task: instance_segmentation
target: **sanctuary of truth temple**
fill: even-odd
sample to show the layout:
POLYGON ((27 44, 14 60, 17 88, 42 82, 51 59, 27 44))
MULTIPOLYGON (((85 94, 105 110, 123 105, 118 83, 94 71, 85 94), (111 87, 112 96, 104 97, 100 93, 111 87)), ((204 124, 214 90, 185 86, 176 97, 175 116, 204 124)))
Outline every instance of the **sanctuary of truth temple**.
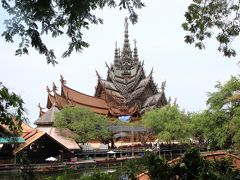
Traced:
POLYGON ((22 125, 22 132, 21 136, 17 138, 14 147, 8 137, 10 133, 6 127, 0 124, 0 137, 2 137, 2 147, 0 147, 0 158, 6 158, 16 162, 20 162, 25 153, 31 161, 37 163, 45 162, 48 157, 58 157, 58 160, 65 160, 81 158, 91 151, 98 152, 93 155, 101 157, 103 152, 107 153, 110 144, 102 144, 102 142, 95 140, 82 144, 75 141, 73 132, 68 129, 61 129, 54 126, 54 114, 59 111, 65 106, 70 106, 85 107, 96 113, 109 117, 109 129, 113 135, 111 138, 111 148, 120 148, 127 147, 125 154, 130 152, 134 155, 133 147, 140 145, 145 145, 147 141, 150 143, 155 142, 156 138, 147 133, 147 131, 142 125, 140 120, 142 115, 147 111, 156 108, 160 108, 170 103, 170 99, 167 101, 165 94, 165 82, 163 82, 159 91, 156 84, 153 80, 153 70, 147 76, 144 70, 143 63, 139 59, 135 40, 133 51, 130 46, 128 31, 128 22, 126 17, 124 25, 124 43, 121 51, 116 44, 113 63, 107 66, 107 75, 106 79, 102 79, 96 71, 98 79, 94 96, 87 95, 68 87, 63 77, 61 75, 61 87, 59 91, 54 82, 52 90, 47 87, 48 96, 47 101, 47 111, 43 111, 39 104, 40 112, 39 118, 35 122, 37 127, 33 128, 24 123, 22 125), (135 126, 132 126, 127 123, 118 123, 117 119, 123 121, 123 118, 128 118, 127 121, 136 122, 135 126))
MULTIPOLYGON (((135 40, 133 51, 130 46, 128 31, 128 22, 126 17, 124 25, 124 43, 121 51, 116 44, 113 63, 107 66, 107 75, 106 79, 102 79, 96 71, 98 79, 94 95, 93 96, 82 93, 67 86, 63 77, 61 75, 61 87, 59 91, 54 82, 52 90, 47 87, 48 96, 47 101, 47 111, 43 111, 39 104, 40 112, 39 118, 34 123, 38 126, 34 128, 24 124, 22 136, 20 137, 22 141, 14 150, 15 157, 21 157, 25 152, 35 162, 44 162, 46 158, 52 156, 54 157, 59 156, 63 159, 68 159, 74 156, 75 152, 79 152, 79 150, 91 150, 89 147, 93 149, 102 149, 100 142, 89 142, 82 145, 76 142, 72 137, 72 132, 67 129, 61 130, 54 126, 54 114, 59 111, 65 106, 71 106, 86 107, 94 112, 108 117, 112 120, 130 117, 130 121, 140 122, 141 116, 147 111, 156 108, 160 108, 170 103, 170 97, 168 102, 165 95, 165 82, 163 82, 159 91, 156 84, 153 80, 153 70, 147 76, 144 70, 143 63, 139 59, 135 40)), ((120 147, 124 144, 116 145, 123 141, 126 144, 131 142, 140 143, 147 142, 147 139, 150 138, 149 142, 154 142, 154 138, 144 134, 146 130, 139 122, 134 127, 127 124, 115 124, 113 120, 113 124, 110 121, 109 128, 113 135, 111 141, 112 147, 120 147)), ((0 133, 2 128, 5 133, 4 127, 0 126, 0 133)), ((104 144, 104 148, 108 149, 108 145, 104 144)))
MULTIPOLYGON (((106 62, 107 70, 107 76, 105 80, 101 78, 97 71, 96 72, 98 79, 94 96, 87 95, 71 88, 66 85, 66 82, 61 75, 61 92, 58 94, 56 85, 53 83, 52 92, 47 86, 48 95, 47 104, 47 108, 50 109, 54 107, 61 110, 65 105, 84 107, 90 108, 93 112, 111 117, 127 116, 136 117, 140 117, 146 111, 155 108, 160 108, 168 103, 165 94, 165 82, 162 83, 160 90, 158 88, 152 77, 154 71, 151 71, 149 75, 146 75, 143 67, 144 63, 139 60, 137 47, 135 40, 133 51, 130 46, 128 31, 128 21, 126 17, 124 25, 124 41, 122 49, 118 48, 116 43, 113 64, 108 65, 106 62)), ((49 125, 54 122, 48 122, 40 118, 36 123, 36 125, 42 125, 50 123, 49 125)), ((40 116, 44 113, 40 107, 40 116)))

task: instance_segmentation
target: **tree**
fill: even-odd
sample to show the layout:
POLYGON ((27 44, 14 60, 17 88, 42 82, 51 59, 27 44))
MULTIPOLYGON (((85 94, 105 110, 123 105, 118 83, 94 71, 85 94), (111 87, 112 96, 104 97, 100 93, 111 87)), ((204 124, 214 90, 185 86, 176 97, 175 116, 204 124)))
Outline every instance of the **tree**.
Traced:
POLYGON ((142 120, 146 128, 153 132, 153 134, 157 135, 159 139, 167 142, 171 142, 173 140, 180 140, 180 141, 184 140, 189 136, 188 131, 189 121, 188 117, 185 113, 180 111, 176 105, 171 106, 170 104, 159 109, 155 109, 147 112, 143 115, 142 120))
POLYGON ((223 84, 219 82, 215 85, 216 91, 212 93, 208 93, 208 98, 207 102, 208 108, 204 111, 199 113, 195 113, 191 119, 192 123, 192 136, 196 138, 202 142, 207 142, 210 146, 211 149, 218 149, 235 148, 240 149, 240 142, 239 144, 240 137, 240 129, 239 131, 240 125, 240 100, 235 98, 238 93, 240 86, 240 77, 231 77, 230 80, 223 84))
POLYGON ((240 137, 239 125, 240 121, 239 114, 240 116, 240 101, 231 101, 231 97, 237 93, 240 87, 240 81, 239 77, 233 77, 232 75, 231 79, 224 84, 218 82, 215 87, 218 91, 208 94, 209 97, 207 101, 208 107, 209 105, 208 111, 208 115, 209 119, 208 124, 210 134, 206 135, 211 139, 211 145, 214 147, 219 146, 223 148, 233 148, 235 147, 239 149, 240 147, 239 141, 240 137))
POLYGON ((232 160, 230 159, 215 160, 217 159, 212 160, 207 160, 203 158, 200 154, 198 149, 194 148, 189 148, 185 153, 183 157, 173 168, 173 174, 178 175, 180 179, 197 179, 201 180, 208 179, 220 180, 225 179, 238 179, 239 174, 239 170, 234 170, 232 166, 232 160))
POLYGON ((139 0, 83 0, 79 1, 73 0, 37 0, 33 1, 25 0, 2 0, 1 2, 2 6, 11 17, 10 19, 6 20, 5 19, 6 29, 2 34, 7 42, 13 42, 14 35, 20 37, 19 47, 15 53, 17 55, 28 54, 29 45, 37 50, 41 54, 45 55, 48 63, 56 64, 57 63, 54 50, 48 48, 42 38, 43 35, 48 35, 48 32, 54 38, 65 34, 70 40, 68 48, 63 54, 62 57, 68 57, 74 50, 78 52, 89 46, 89 44, 83 40, 82 29, 89 29, 89 25, 103 23, 102 19, 95 16, 93 12, 97 9, 102 9, 106 7, 114 8, 118 6, 121 9, 127 9, 131 13, 129 17, 132 23, 136 23, 138 17, 134 10, 144 7, 144 4, 139 0))
POLYGON ((155 154, 152 152, 146 152, 142 162, 145 166, 147 170, 147 173, 151 180, 152 179, 158 179, 165 180, 170 179, 172 171, 171 167, 170 166, 164 158, 155 154))
POLYGON ((9 126, 9 128, 14 134, 18 134, 21 129, 21 123, 27 119, 24 116, 25 112, 24 103, 20 96, 16 95, 14 92, 10 92, 7 87, 3 86, 1 82, 0 83, 0 123, 5 125, 9 126))
POLYGON ((185 43, 195 44, 195 47, 202 49, 205 47, 204 42, 207 38, 212 38, 215 34, 216 39, 219 43, 218 51, 222 52, 224 56, 229 57, 236 56, 236 52, 232 46, 232 42, 239 36, 240 30, 240 18, 239 20, 240 1, 230 0, 194 0, 189 6, 185 15, 186 22, 182 24, 183 29, 189 33, 185 37, 185 43))
POLYGON ((60 112, 56 113, 54 125, 57 127, 62 128, 67 128, 74 132, 76 134, 75 138, 77 142, 84 143, 85 143, 91 140, 97 140, 97 139, 103 142, 110 138, 110 133, 108 127, 108 120, 105 116, 99 115, 93 112, 86 108, 72 107, 68 106, 63 108, 60 112))
POLYGON ((207 142, 208 142, 206 136, 206 130, 208 130, 208 117, 206 112, 204 111, 205 112, 200 112, 191 114, 191 126, 190 130, 192 138, 194 138, 194 140, 197 140, 200 147, 204 147, 208 145, 207 142))
POLYGON ((80 177, 80 180, 113 180, 113 179, 111 175, 104 172, 97 171, 92 174, 88 175, 87 175, 80 177))

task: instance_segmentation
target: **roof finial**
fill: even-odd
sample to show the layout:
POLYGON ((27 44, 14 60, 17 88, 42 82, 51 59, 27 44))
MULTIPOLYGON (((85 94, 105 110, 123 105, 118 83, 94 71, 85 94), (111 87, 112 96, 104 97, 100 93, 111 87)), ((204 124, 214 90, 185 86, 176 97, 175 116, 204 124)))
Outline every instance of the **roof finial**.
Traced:
POLYGON ((107 63, 106 61, 105 64, 108 69, 109 71, 110 69, 110 68, 108 64, 107 63))
POLYGON ((171 95, 168 99, 168 103, 170 106, 171 100, 171 95))
POLYGON ((42 108, 39 102, 37 107, 40 109, 41 112, 44 108, 42 108))
POLYGON ((153 73, 153 66, 149 75, 149 77, 152 77, 153 73))
POLYGON ((96 72, 96 74, 98 78, 99 81, 101 78, 97 70, 95 70, 96 72))
POLYGON ((129 18, 125 17, 125 21, 124 25, 125 29, 125 33, 129 32, 128 31, 128 19, 129 18))
POLYGON ((53 81, 53 85, 52 90, 55 94, 57 90, 57 87, 53 81))
POLYGON ((166 86, 166 81, 167 80, 163 81, 161 86, 161 90, 164 91, 166 86))
POLYGON ((51 91, 47 85, 46 89, 49 94, 51 91))
POLYGON ((173 104, 176 105, 177 105, 177 99, 176 97, 173 104))
POLYGON ((132 59, 132 53, 129 42, 128 37, 128 19, 126 16, 124 26, 124 42, 122 51, 121 55, 122 59, 123 62, 127 62, 128 65, 129 63, 132 59))
POLYGON ((134 60, 135 62, 139 60, 138 55, 138 53, 136 44, 137 42, 135 38, 134 41, 134 56, 133 54, 134 60))
POLYGON ((46 109, 42 107, 41 107, 40 103, 38 103, 39 113, 39 117, 40 117, 44 114, 43 109, 46 109))
POLYGON ((117 40, 115 43, 115 48, 114 59, 114 63, 118 63, 119 59, 119 52, 117 46, 117 40))
POLYGON ((63 77, 60 73, 60 81, 62 85, 66 84, 66 79, 65 81, 63 77))

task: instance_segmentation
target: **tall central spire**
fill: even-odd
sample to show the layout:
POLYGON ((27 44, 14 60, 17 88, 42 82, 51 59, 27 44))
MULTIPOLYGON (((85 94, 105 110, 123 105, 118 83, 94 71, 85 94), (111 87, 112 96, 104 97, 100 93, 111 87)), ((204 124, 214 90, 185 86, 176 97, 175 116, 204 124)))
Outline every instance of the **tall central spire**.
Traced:
POLYGON ((125 37, 124 42, 124 47, 129 47, 129 43, 128 36, 129 38, 128 31, 128 19, 126 16, 124 26, 124 39, 125 37))
POLYGON ((128 19, 126 16, 124 26, 124 42, 122 51, 121 55, 122 63, 122 70, 125 70, 125 74, 126 72, 126 71, 130 70, 132 65, 132 52, 130 46, 128 36, 129 38, 128 31, 128 19))

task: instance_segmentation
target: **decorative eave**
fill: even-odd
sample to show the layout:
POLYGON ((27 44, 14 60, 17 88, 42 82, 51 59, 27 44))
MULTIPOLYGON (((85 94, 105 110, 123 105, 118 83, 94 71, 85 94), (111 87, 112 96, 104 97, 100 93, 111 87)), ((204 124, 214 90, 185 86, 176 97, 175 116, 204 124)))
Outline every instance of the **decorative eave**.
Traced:
POLYGON ((150 97, 146 99, 142 106, 141 113, 142 114, 146 111, 151 109, 158 108, 162 107, 168 104, 168 102, 166 98, 165 93, 166 92, 162 91, 161 92, 150 97), (157 97, 158 96, 160 97, 157 97))
POLYGON ((136 117, 140 115, 139 111, 139 107, 135 104, 135 105, 129 108, 126 107, 125 109, 123 108, 119 109, 119 108, 110 107, 109 112, 111 116, 116 117, 126 115, 128 115, 136 117))

